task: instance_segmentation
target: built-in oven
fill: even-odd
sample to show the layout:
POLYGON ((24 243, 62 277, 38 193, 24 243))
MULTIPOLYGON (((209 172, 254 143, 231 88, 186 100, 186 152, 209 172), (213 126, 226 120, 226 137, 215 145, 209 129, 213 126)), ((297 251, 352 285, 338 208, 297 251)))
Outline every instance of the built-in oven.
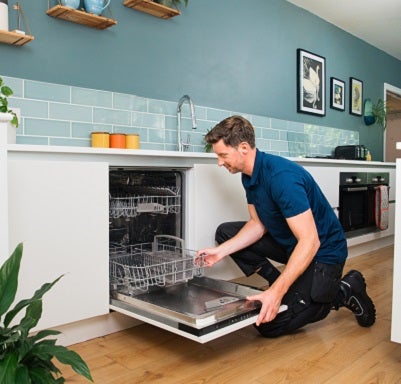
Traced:
MULTIPOLYGON (((203 258, 196 258, 196 251, 187 249, 183 236, 185 197, 184 182, 186 170, 172 169, 167 170, 114 168, 110 170, 109 182, 110 196, 109 213, 110 249, 110 305, 111 309, 202 343, 209 341, 254 323, 260 310, 260 302, 248 302, 245 297, 261 292, 254 288, 203 276, 203 258)), ((287 309, 283 305, 280 310, 287 309)))
POLYGON ((375 231, 386 229, 388 222, 388 199, 389 173, 383 172, 340 172, 339 199, 339 219, 343 227, 347 237, 352 237, 357 236, 375 231))

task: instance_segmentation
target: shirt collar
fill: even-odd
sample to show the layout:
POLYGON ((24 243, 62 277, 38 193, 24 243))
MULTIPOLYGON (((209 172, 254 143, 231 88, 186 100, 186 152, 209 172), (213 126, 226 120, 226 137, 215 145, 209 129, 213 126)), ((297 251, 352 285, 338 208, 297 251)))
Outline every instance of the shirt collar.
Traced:
POLYGON ((256 153, 254 165, 251 177, 245 174, 242 174, 242 180, 245 187, 250 187, 255 185, 261 168, 262 160, 262 156, 259 150, 257 149, 256 148, 256 153))

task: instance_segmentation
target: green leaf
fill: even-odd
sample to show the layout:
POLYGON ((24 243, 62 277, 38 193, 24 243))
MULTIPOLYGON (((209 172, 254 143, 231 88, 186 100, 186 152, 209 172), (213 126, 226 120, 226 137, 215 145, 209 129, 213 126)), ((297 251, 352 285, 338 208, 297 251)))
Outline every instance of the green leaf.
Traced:
POLYGON ((25 307, 29 305, 33 302, 37 300, 40 300, 46 292, 47 292, 52 288, 54 284, 58 282, 64 275, 61 275, 51 283, 47 283, 43 284, 41 288, 37 290, 31 298, 20 301, 13 309, 9 311, 5 317, 4 324, 7 327, 15 316, 18 313, 25 307))
MULTIPOLYGON (((29 371, 29 375, 32 383, 35 384, 52 384, 59 383, 59 381, 58 380, 54 378, 50 371, 45 368, 39 367, 32 367, 29 371)), ((63 383, 64 381, 60 382, 63 383)))
POLYGON ((81 357, 74 351, 70 350, 63 346, 55 345, 54 347, 50 348, 51 352, 54 356, 56 358, 63 364, 70 365, 73 370, 77 373, 85 377, 89 380, 93 382, 93 380, 87 365, 81 357))
POLYGON ((11 354, 6 355, 4 359, 0 360, 0 383, 5 384, 15 384, 17 383, 16 378, 17 367, 18 361, 17 356, 13 353, 9 353, 11 354))
POLYGON ((30 383, 30 380, 28 367, 27 367, 23 365, 19 365, 17 369, 16 375, 16 379, 15 383, 30 383))
POLYGON ((19 124, 17 115, 15 114, 13 114, 13 117, 11 121, 12 122, 10 123, 16 127, 18 127, 19 124))
POLYGON ((33 341, 35 343, 40 340, 46 337, 56 335, 58 335, 62 332, 55 330, 41 330, 43 331, 39 331, 36 335, 30 337, 29 339, 33 341))
POLYGON ((23 249, 22 243, 19 243, 12 254, 4 263, 0 269, 0 320, 2 316, 8 309, 14 301, 18 285, 18 277, 22 255, 23 249))
POLYGON ((42 313, 42 301, 41 299, 33 301, 31 304, 29 304, 26 310, 26 314, 25 315, 20 322, 19 327, 25 336, 27 337, 30 330, 37 325, 38 322, 41 317, 42 313))
POLYGON ((1 92, 4 96, 8 97, 12 95, 13 95, 13 91, 7 86, 2 86, 1 88, 1 92))

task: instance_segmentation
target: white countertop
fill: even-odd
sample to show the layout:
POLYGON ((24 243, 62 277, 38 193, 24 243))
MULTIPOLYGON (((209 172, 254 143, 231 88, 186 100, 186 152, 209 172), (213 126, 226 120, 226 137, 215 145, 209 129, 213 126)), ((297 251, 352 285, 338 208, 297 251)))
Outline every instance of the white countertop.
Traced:
MULTIPOLYGON (((89 156, 93 159, 98 158, 98 160, 106 161, 106 157, 113 164, 118 157, 119 160, 131 158, 152 160, 152 166, 154 161, 159 162, 162 158, 176 161, 182 159, 182 166, 187 166, 195 161, 203 163, 213 163, 217 158, 214 153, 194 152, 165 151, 159 150, 101 148, 65 146, 54 146, 32 145, 15 144, 6 146, 10 156, 15 153, 29 155, 41 154, 50 156, 69 155, 80 158, 89 156)), ((395 163, 388 162, 368 161, 346 160, 317 158, 289 157, 289 159, 298 163, 313 165, 322 164, 329 166, 339 165, 342 166, 354 166, 375 167, 379 166, 388 167, 395 167, 395 163)))

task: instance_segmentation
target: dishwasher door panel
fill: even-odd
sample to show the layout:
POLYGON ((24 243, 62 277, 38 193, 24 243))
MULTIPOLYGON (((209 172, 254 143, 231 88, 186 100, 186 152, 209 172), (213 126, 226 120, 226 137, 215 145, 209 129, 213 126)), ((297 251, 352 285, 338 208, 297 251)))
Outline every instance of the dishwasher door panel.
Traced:
POLYGON ((245 297, 262 292, 256 289, 229 282, 203 277, 195 277, 189 281, 165 287, 159 287, 152 289, 148 292, 133 296, 116 292, 112 297, 111 304, 112 309, 199 342, 204 343, 249 325, 255 322, 260 309, 260 302, 248 302, 245 297))

